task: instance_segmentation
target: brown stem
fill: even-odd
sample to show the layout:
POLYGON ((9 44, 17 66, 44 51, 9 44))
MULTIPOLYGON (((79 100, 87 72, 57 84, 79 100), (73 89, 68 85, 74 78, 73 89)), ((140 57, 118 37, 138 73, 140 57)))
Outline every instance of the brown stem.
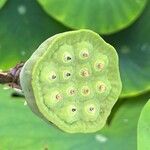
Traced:
POLYGON ((19 63, 21 64, 17 64, 14 68, 9 69, 11 70, 5 71, 0 73, 0 84, 7 84, 11 87, 14 88, 21 89, 19 78, 20 73, 22 68, 24 64, 25 63, 19 63))
POLYGON ((9 83, 13 80, 12 76, 11 76, 7 73, 6 72, 2 72, 1 74, 0 72, 0 84, 4 84, 9 83))

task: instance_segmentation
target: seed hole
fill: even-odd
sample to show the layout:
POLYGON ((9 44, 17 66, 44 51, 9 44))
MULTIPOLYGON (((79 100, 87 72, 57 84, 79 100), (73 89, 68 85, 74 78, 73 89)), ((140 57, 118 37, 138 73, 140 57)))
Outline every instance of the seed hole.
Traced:
POLYGON ((102 63, 98 63, 97 66, 97 68, 101 70, 102 69, 104 68, 104 64, 102 63))
POLYGON ((71 61, 72 60, 72 56, 69 54, 65 54, 64 56, 64 60, 63 61, 67 63, 71 61))
POLYGON ((67 60, 71 60, 71 57, 67 56, 67 60))
POLYGON ((82 94, 85 95, 89 95, 90 93, 90 89, 87 87, 83 87, 82 90, 82 94))
POLYGON ((52 79, 56 79, 56 75, 52 75, 52 79))
POLYGON ((67 72, 66 75, 67 77, 71 76, 71 73, 67 72))
POLYGON ((68 87, 67 91, 66 91, 69 96, 72 96, 76 94, 76 89, 73 87, 69 88, 68 87))
POLYGON ((83 92, 86 96, 89 92, 89 89, 84 89, 83 92))
POLYGON ((90 107, 89 109, 92 113, 94 111, 94 107, 90 107))
POLYGON ((106 86, 104 84, 100 84, 99 87, 98 87, 100 92, 104 92, 106 90, 106 86))
POLYGON ((57 100, 61 100, 62 98, 62 96, 59 92, 58 95, 57 93, 55 97, 56 99, 57 100))
POLYGON ((72 112, 75 112, 76 110, 76 108, 72 108, 72 112))
POLYGON ((75 94, 75 90, 73 89, 72 89, 69 91, 70 95, 74 95, 75 94))
POLYGON ((55 80, 57 77, 55 73, 56 72, 51 72, 50 75, 50 80, 55 80))
POLYGON ((71 72, 70 72, 67 70, 63 72, 63 78, 65 79, 69 79, 71 76, 71 72))
POLYGON ((86 69, 81 71, 81 76, 84 77, 89 77, 90 74, 88 70, 86 69))
POLYGON ((85 58, 88 58, 89 56, 90 55, 86 52, 85 52, 81 55, 85 58))
POLYGON ((82 50, 80 53, 80 58, 83 59, 87 59, 89 56, 89 52, 86 50, 82 50))
POLYGON ((104 62, 103 61, 100 61, 96 62, 94 66, 97 71, 101 71, 104 67, 104 62))

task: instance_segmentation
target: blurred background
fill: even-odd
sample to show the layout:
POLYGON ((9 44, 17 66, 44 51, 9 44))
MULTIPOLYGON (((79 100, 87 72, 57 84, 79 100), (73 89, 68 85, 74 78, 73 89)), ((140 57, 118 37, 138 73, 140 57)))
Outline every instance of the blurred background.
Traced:
POLYGON ((97 0, 93 1, 87 0, 35 0, 0 0, 0 70, 6 70, 14 66, 22 61, 26 61, 42 42, 55 34, 72 30, 85 28, 93 30, 98 33, 109 43, 115 47, 119 55, 121 76, 123 84, 123 89, 121 95, 112 112, 105 127, 101 131, 90 134, 71 134, 65 133, 53 126, 47 124, 32 113, 26 104, 24 98, 12 97, 11 94, 14 91, 6 86, 0 86, 0 150, 91 150, 137 150, 137 129, 138 121, 142 108, 150 97, 150 20, 150 0, 128 0, 124 1, 118 0, 97 0))

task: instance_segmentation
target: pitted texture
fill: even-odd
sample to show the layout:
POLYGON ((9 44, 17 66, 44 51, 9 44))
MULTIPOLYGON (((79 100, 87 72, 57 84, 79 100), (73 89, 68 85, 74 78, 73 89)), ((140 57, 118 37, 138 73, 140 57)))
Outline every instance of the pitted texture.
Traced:
POLYGON ((111 89, 110 83, 107 76, 107 66, 109 62, 107 56, 97 51, 93 50, 92 43, 84 41, 73 45, 64 44, 58 48, 52 57, 42 64, 41 66, 39 79, 42 87, 42 91, 44 99, 44 103, 47 108, 55 113, 65 122, 72 124, 73 122, 82 121, 88 123, 88 121, 96 121, 96 120, 102 111, 101 105, 103 97, 107 97, 111 89))
POLYGON ((94 132, 101 129, 104 126, 113 106, 117 100, 121 90, 121 83, 119 73, 118 62, 118 58, 116 52, 113 47, 108 44, 97 34, 89 30, 81 30, 77 31, 73 31, 60 34, 56 35, 52 38, 43 43, 25 65, 22 74, 23 78, 29 77, 28 81, 31 81, 31 83, 20 81, 24 90, 27 98, 31 100, 27 101, 31 108, 34 107, 34 111, 44 119, 54 124, 64 131, 72 133, 79 132, 94 132), (31 87, 28 88, 26 87, 31 84, 31 87), (32 104, 31 101, 35 101, 32 104))

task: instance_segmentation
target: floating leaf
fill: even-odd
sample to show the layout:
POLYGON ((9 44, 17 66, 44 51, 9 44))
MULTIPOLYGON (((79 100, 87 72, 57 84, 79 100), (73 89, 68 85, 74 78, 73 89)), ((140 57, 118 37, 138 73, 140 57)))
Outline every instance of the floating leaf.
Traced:
POLYGON ((7 0, 0 0, 0 9, 3 7, 7 0))
POLYGON ((150 137, 150 100, 149 100, 144 107, 140 116, 140 118, 138 124, 138 150, 149 150, 150 148, 150 143, 149 145, 150 137))
POLYGON ((29 106, 24 105, 24 99, 18 98, 14 98, 10 97, 10 90, 3 90, 0 86, 0 145, 0 149, 5 150, 10 150, 8 149, 17 150, 19 149, 24 150, 43 150, 47 149, 58 150, 62 149, 65 150, 91 150, 89 149, 96 150, 104 149, 111 150, 113 149, 118 150, 136 150, 136 131, 138 118, 141 110, 146 101, 149 94, 144 96, 137 97, 133 99, 123 99, 118 102, 109 119, 108 125, 100 132, 89 134, 71 134, 65 133, 58 129, 53 126, 50 126, 40 119, 33 114, 28 107, 29 106))
POLYGON ((7 7, 4 7, 0 12, 0 69, 8 68, 12 66, 21 61, 26 61, 27 59, 44 40, 53 35, 67 30, 64 26, 61 25, 51 18, 44 13, 41 8, 36 2, 37 1, 15 0, 11 1, 11 0, 7 2, 7 7))
POLYGON ((150 24, 149 20, 150 12, 150 0, 142 16, 140 17, 138 21, 134 23, 131 27, 123 31, 113 35, 104 37, 106 41, 112 44, 117 50, 119 54, 120 60, 120 68, 123 86, 122 96, 131 96, 135 95, 140 94, 150 89, 150 38, 150 24))
POLYGON ((133 22, 136 20, 143 10, 146 3, 146 0, 124 0, 126 1, 118 0, 93 0, 95 1, 86 0, 80 1, 82 0, 37 0, 39 3, 47 13, 67 26, 73 28, 77 29, 86 28, 91 29, 101 34, 109 34, 115 32, 124 28, 128 26, 133 22))

